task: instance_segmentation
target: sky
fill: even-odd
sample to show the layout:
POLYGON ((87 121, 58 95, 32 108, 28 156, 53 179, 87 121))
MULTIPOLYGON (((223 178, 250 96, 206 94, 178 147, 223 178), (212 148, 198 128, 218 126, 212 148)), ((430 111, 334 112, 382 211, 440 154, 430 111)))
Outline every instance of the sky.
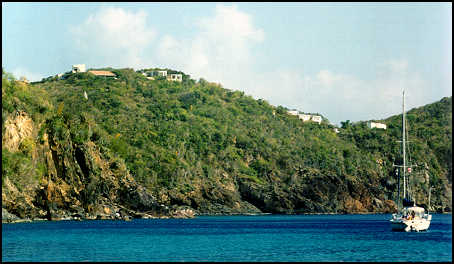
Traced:
POLYGON ((217 83, 230 90, 240 90, 256 99, 263 99, 275 106, 281 106, 307 113, 319 113, 336 126, 347 119, 352 122, 384 119, 402 112, 402 92, 405 88, 406 110, 422 106, 452 95, 452 3, 389 3, 307 3, 303 2, 273 3, 268 2, 184 3, 123 3, 119 2, 85 3, 34 3, 2 2, 2 68, 18 77, 24 76, 33 81, 69 71, 73 64, 86 64, 87 69, 104 67, 141 69, 159 67, 182 71, 196 80, 200 78, 217 83))

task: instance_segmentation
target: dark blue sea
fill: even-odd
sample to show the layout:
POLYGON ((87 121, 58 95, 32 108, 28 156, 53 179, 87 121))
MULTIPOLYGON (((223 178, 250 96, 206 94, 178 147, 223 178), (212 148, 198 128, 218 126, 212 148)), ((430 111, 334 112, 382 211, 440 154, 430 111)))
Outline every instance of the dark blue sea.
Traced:
POLYGON ((378 262, 409 261, 452 262, 452 215, 434 214, 429 231, 416 233, 392 232, 389 223, 390 215, 380 215, 291 215, 239 216, 200 216, 194 219, 137 219, 130 222, 106 220, 43 222, 2 224, 2 261, 167 261, 177 262, 190 261, 366 261, 378 262))

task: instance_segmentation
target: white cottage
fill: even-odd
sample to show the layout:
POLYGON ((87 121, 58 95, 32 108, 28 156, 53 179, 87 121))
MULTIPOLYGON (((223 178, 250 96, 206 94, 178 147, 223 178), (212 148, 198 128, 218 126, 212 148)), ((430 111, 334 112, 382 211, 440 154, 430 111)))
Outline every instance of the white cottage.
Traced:
POLYGON ((386 124, 379 123, 375 122, 368 122, 368 124, 367 122, 368 128, 372 129, 373 128, 385 129, 385 131, 387 127, 386 124))
POLYGON ((167 80, 172 81, 182 82, 182 74, 169 74, 171 75, 167 76, 167 80))
POLYGON ((322 117, 320 116, 314 116, 316 115, 312 116, 311 120, 314 122, 316 122, 320 124, 322 120, 322 117))
POLYGON ((157 76, 167 77, 167 71, 157 71, 157 76))
POLYGON ((301 114, 298 115, 299 119, 300 119, 304 122, 309 121, 311 119, 311 115, 301 114))
POLYGON ((86 69, 85 64, 75 64, 77 65, 72 65, 72 73, 86 72, 86 69))

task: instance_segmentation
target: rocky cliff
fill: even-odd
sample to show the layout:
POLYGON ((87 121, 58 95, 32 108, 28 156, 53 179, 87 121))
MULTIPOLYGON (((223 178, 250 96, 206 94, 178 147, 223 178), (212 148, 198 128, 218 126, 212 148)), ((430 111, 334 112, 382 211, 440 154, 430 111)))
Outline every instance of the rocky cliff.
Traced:
MULTIPOLYGON (((193 211, 186 208, 169 207, 158 203, 155 197, 131 177, 122 160, 108 159, 107 155, 100 148, 90 141, 79 144, 72 142, 64 129, 57 137, 56 131, 49 129, 50 134, 44 133, 40 144, 33 144, 28 157, 31 161, 31 167, 28 174, 38 169, 38 164, 43 164, 44 171, 41 178, 14 183, 10 180, 8 174, 3 178, 2 199, 2 219, 8 222, 23 219, 39 220, 43 219, 52 220, 75 219, 120 219, 166 217, 194 217, 193 211)), ((21 147, 31 138, 35 141, 40 126, 35 124, 26 112, 15 112, 8 116, 5 122, 3 137, 3 150, 12 154, 23 151, 21 147)))

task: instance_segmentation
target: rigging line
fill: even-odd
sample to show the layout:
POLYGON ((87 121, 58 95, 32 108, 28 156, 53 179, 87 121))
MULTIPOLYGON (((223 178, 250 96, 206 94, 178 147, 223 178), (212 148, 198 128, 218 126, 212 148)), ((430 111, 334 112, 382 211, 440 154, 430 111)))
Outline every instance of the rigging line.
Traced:
MULTIPOLYGON (((411 157, 410 144, 405 145, 407 146, 408 154, 407 152, 408 156, 409 163, 411 166, 411 157)), ((408 134, 408 129, 409 131, 408 127, 409 127, 407 120, 406 121, 406 126, 407 128, 405 132, 406 132, 407 143, 411 141, 407 140, 409 139, 408 134)))
MULTIPOLYGON (((412 200, 413 200, 413 198, 410 181, 409 180, 410 176, 410 172, 408 172, 408 179, 406 182, 407 186, 406 186, 409 198, 412 200)), ((410 144, 406 144, 406 153, 408 157, 409 167, 411 166, 411 161, 410 146, 409 146, 410 144)), ((407 143, 409 142, 408 139, 409 139, 408 134, 408 132, 409 128, 407 118, 405 121, 405 125, 406 129, 405 132, 405 136, 407 140, 407 143)), ((403 168, 406 169, 408 168, 403 168)))

